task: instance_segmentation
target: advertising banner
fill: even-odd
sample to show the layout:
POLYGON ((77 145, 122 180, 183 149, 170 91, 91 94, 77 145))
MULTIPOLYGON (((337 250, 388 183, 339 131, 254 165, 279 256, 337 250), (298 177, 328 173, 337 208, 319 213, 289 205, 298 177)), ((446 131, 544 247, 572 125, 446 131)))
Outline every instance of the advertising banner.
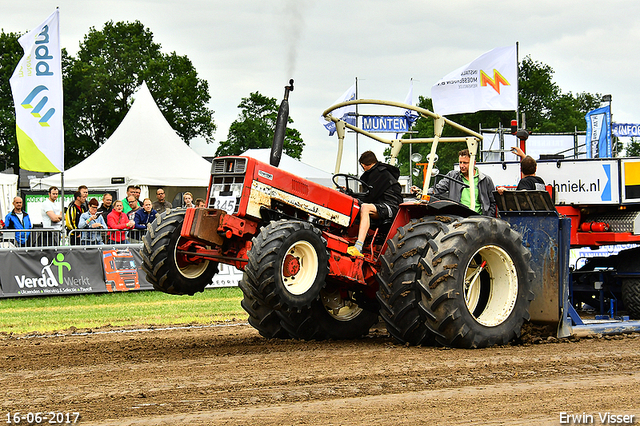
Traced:
POLYGON ((141 269, 142 261, 139 248, 135 247, 128 247, 126 248, 110 248, 102 250, 102 256, 104 271, 104 278, 107 292, 138 290, 152 290, 153 286, 146 281, 146 273, 141 269))
POLYGON ((20 167, 26 170, 46 172, 61 172, 64 168, 64 150, 62 76, 59 28, 59 10, 57 9, 49 17, 36 28, 20 37, 18 41, 24 50, 24 54, 10 79, 16 114, 16 131, 19 150, 20 167))
POLYGON ((51 250, 44 249, 23 251, 17 250, 0 252, 0 284, 5 297, 47 295, 60 295, 105 292, 104 276, 101 264, 100 250, 51 250))
MULTIPOLYGON (((44 296, 150 290, 154 288, 146 279, 146 274, 142 269, 141 245, 104 246, 62 247, 57 249, 45 248, 40 250, 24 249, 0 250, 0 297, 44 296)), ((226 287, 236 287, 242 276, 242 272, 228 265, 220 264, 219 273, 214 276, 207 288, 226 287)))
POLYGON ((591 111, 586 114, 585 119, 587 123, 586 138, 586 150, 588 158, 612 158, 611 129, 611 120, 610 107, 606 106, 591 111))
MULTIPOLYGON (((583 204, 596 205, 611 204, 615 205, 620 204, 620 183, 618 178, 620 165, 619 160, 573 160, 563 161, 559 163, 555 161, 538 161, 536 175, 542 178, 547 185, 554 186, 556 204, 579 205, 583 204)), ((520 178, 520 165, 518 161, 511 163, 480 163, 476 166, 484 173, 490 176, 496 186, 516 186, 520 178)))
POLYGON ((405 133, 409 130, 409 122, 407 116, 362 116, 362 129, 366 131, 372 132, 405 133))
POLYGON ((493 49, 467 64, 446 75, 433 86, 431 92, 433 103, 434 112, 443 115, 466 113, 471 113, 483 110, 503 110, 508 111, 517 109, 518 95, 517 96, 518 81, 517 60, 516 45, 493 49))
POLYGON ((633 202, 635 203, 640 202, 640 160, 636 159, 625 159, 621 161, 622 163, 622 168, 621 173, 623 190, 622 192, 623 202, 633 202))
POLYGON ((640 137, 640 124, 618 123, 611 123, 612 134, 619 137, 640 137))

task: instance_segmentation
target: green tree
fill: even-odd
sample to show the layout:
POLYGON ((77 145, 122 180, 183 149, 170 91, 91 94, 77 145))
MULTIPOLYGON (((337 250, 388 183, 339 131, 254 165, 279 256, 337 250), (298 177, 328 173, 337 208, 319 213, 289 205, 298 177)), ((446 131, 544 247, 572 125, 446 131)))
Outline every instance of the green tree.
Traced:
POLYGON ((626 156, 632 157, 639 156, 640 156, 640 141, 637 137, 632 137, 630 143, 627 145, 626 150, 626 156))
MULTIPOLYGON (((231 124, 226 142, 221 141, 215 155, 238 155, 249 149, 269 148, 272 146, 279 106, 275 98, 270 98, 262 95, 258 92, 254 92, 247 98, 243 98, 238 106, 241 110, 238 119, 231 124)), ((304 147, 304 143, 298 130, 287 126, 283 147, 284 152, 291 157, 300 159, 304 147)), ((293 120, 290 116, 287 123, 292 124, 293 120)))
POLYGON ((199 78, 190 60, 185 56, 180 56, 175 53, 165 54, 160 51, 161 45, 154 42, 152 32, 138 21, 132 23, 108 21, 100 32, 92 26, 81 44, 77 58, 69 57, 63 59, 65 102, 65 156, 67 167, 77 163, 93 152, 113 133, 128 111, 132 103, 132 96, 142 82, 146 82, 160 109, 169 123, 187 144, 196 136, 204 137, 207 142, 212 142, 215 128, 212 111, 205 106, 210 99, 207 82, 199 78))
POLYGON ((24 53, 22 48, 17 41, 21 34, 14 33, 6 33, 1 30, 0 35, 0 74, 0 171, 9 168, 13 168, 13 173, 18 173, 19 164, 16 134, 15 112, 11 89, 9 81, 17 65, 24 53))
POLYGON ((519 65, 519 94, 520 112, 525 113, 526 127, 534 133, 548 133, 571 132, 575 130, 586 130, 586 122, 585 117, 586 113, 600 106, 602 95, 583 92, 575 95, 570 92, 563 94, 561 90, 553 80, 554 71, 550 66, 540 62, 532 60, 530 56, 526 56, 519 65))
MULTIPOLYGON (((458 155, 459 151, 466 148, 466 143, 462 142, 445 142, 438 144, 437 150, 438 160, 436 165, 441 174, 445 174, 452 169, 454 164, 458 162, 458 155)), ((414 176, 412 170, 409 170, 409 148, 406 146, 401 149, 398 158, 398 164, 400 169, 401 175, 407 175, 412 176, 413 184, 422 186, 423 175, 422 174, 422 167, 412 163, 412 168, 420 170, 419 176, 414 176)), ((433 119, 418 118, 411 130, 417 133, 403 135, 403 139, 420 138, 429 138, 434 136, 434 132, 433 119)), ((431 149, 431 143, 422 143, 418 144, 412 144, 411 154, 420 153, 423 158, 421 162, 426 163, 428 155, 431 149)), ((420 96, 416 106, 433 111, 432 99, 420 96)), ((464 135, 449 126, 445 126, 442 137, 464 135)), ((452 120, 464 125, 474 130, 477 126, 470 127, 458 120, 452 118, 452 120)), ((388 160, 390 154, 390 149, 386 149, 384 154, 388 160)))

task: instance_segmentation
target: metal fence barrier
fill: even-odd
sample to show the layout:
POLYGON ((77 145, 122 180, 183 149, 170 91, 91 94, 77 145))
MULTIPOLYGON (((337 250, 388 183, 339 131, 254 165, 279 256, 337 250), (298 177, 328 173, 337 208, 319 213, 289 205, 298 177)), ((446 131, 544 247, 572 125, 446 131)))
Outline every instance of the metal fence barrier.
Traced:
POLYGON ((62 246, 81 245, 92 246, 106 244, 133 244, 140 243, 147 230, 135 229, 129 230, 105 229, 75 229, 66 233, 62 230, 39 228, 35 228, 26 230, 8 229, 0 229, 0 248, 20 248, 29 247, 33 248, 62 246))

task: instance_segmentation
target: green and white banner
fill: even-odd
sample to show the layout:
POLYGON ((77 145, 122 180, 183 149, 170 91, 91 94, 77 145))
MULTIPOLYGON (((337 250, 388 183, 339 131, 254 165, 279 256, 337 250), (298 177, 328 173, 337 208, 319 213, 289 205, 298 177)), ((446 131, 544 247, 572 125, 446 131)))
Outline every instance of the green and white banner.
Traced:
POLYGON ((61 172, 64 168, 64 146, 62 117, 63 105, 60 40, 59 33, 59 10, 57 9, 47 19, 33 30, 18 39, 25 53, 15 70, 10 80, 16 113, 16 131, 19 150, 20 167, 26 170, 45 172, 61 172))
POLYGON ((62 247, 57 249, 25 250, 12 250, 0 251, 0 297, 43 296, 147 290, 153 290, 152 285, 145 280, 146 276, 141 269, 142 261, 138 248, 130 246, 114 247, 108 246, 86 248, 70 247, 62 247))

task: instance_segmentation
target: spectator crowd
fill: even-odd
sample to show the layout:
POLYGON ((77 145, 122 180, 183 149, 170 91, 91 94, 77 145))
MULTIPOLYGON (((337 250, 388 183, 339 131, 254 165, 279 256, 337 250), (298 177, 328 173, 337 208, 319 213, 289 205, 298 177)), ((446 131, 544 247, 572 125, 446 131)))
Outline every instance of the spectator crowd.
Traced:
MULTIPOLYGON (((24 200, 19 196, 13 197, 13 208, 0 223, 0 228, 13 231, 1 233, 3 242, 9 241, 17 247, 57 246, 61 244, 64 228, 70 245, 122 244, 139 242, 146 232, 148 226, 155 220, 156 216, 172 209, 172 204, 165 199, 165 190, 159 187, 156 192, 156 202, 147 197, 140 201, 141 186, 133 185, 128 186, 125 198, 114 201, 111 193, 104 193, 101 204, 95 197, 88 200, 89 192, 87 186, 81 184, 73 195, 73 200, 62 212, 62 206, 58 199, 60 191, 55 185, 48 189, 47 196, 41 207, 42 229, 35 229, 29 215, 24 208, 24 200)), ((182 208, 196 207, 191 193, 184 192, 182 208)), ((197 199, 196 204, 204 206, 204 200, 197 199)))

